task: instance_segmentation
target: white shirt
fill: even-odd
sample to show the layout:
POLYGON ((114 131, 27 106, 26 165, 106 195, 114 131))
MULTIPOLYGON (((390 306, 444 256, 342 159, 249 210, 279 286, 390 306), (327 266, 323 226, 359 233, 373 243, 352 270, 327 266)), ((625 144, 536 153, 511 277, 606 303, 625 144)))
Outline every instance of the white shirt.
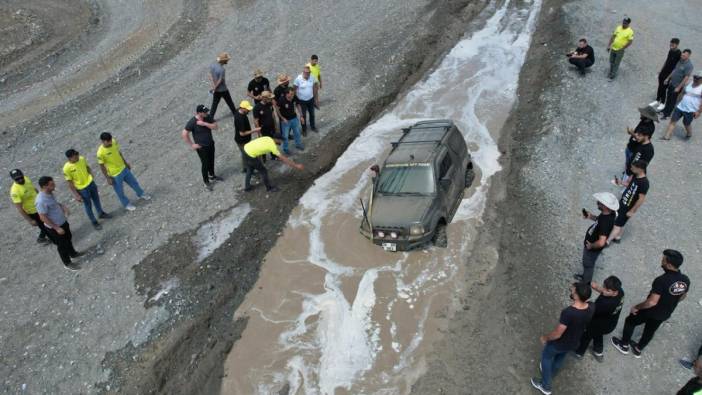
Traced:
POLYGON ((302 101, 306 101, 310 100, 314 98, 314 84, 317 84, 318 82, 316 78, 310 74, 309 78, 305 79, 301 73, 296 78, 293 83, 296 88, 296 95, 298 99, 302 101))
POLYGON ((685 87, 685 93, 683 98, 677 106, 678 109, 683 112, 691 112, 693 113, 699 111, 702 100, 702 83, 696 87, 692 87, 692 82, 685 87))

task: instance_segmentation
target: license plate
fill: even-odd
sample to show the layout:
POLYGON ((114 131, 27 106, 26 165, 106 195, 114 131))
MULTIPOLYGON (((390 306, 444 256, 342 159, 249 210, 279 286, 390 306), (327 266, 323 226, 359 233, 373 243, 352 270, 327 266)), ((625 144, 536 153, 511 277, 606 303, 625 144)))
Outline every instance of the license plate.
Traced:
POLYGON ((396 243, 382 243, 382 246, 385 251, 388 251, 395 252, 397 249, 396 243))

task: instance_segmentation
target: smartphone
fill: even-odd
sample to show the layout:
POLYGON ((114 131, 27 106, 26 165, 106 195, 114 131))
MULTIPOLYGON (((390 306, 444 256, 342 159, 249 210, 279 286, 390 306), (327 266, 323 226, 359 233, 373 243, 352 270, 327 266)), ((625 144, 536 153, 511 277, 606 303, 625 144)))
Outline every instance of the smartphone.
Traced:
POLYGON ((588 211, 584 208, 582 208, 582 213, 584 218, 588 218, 589 216, 589 215, 588 211))

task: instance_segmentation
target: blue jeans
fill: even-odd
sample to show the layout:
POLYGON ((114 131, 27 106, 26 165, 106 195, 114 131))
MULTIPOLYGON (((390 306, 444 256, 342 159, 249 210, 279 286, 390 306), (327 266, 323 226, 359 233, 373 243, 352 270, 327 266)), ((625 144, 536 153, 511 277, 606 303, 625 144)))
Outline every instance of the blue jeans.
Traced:
POLYGON ((570 351, 558 351, 551 343, 547 343, 543 350, 541 359, 542 377, 541 381, 544 388, 551 391, 551 381, 561 367, 567 354, 570 351))
POLYGON ((283 139, 283 144, 282 146, 284 153, 289 154, 288 145, 289 133, 292 129, 296 148, 300 149, 304 148, 301 141, 301 125, 298 117, 294 118, 285 122, 281 121, 281 131, 283 139))
POLYGON ((98 214, 98 215, 102 215, 104 212, 101 206, 101 203, 99 198, 98 189, 94 181, 92 181, 89 185, 84 188, 78 191, 78 192, 82 198, 85 211, 88 217, 92 223, 97 223, 97 220, 93 213, 93 203, 98 214))
POLYGON ((138 197, 144 196, 144 192, 140 186, 137 180, 129 169, 125 167, 119 174, 113 177, 113 187, 118 198, 123 206, 126 207, 130 203, 128 198, 125 196, 123 188, 123 181, 132 188, 138 197))

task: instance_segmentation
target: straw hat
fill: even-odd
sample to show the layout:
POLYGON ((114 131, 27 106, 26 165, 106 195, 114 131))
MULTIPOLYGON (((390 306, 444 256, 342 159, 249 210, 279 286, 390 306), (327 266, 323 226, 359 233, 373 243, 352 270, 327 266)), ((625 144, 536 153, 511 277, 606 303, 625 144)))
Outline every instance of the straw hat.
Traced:
POLYGON ((224 61, 228 61, 231 59, 230 55, 226 52, 221 52, 217 57, 217 61, 219 62, 224 61))
POLYGON ((263 91, 260 96, 265 99, 273 99, 274 97, 273 93, 272 93, 268 91, 263 91))
POLYGON ((655 109, 649 106, 645 106, 647 107, 638 108, 639 111, 641 115, 642 116, 652 120, 655 122, 659 122, 658 115, 655 109))
POLYGON ((290 81, 290 76, 286 74, 279 74, 277 78, 277 80, 278 84, 282 84, 290 81))
POLYGON ((611 210, 615 211, 619 211, 619 200, 611 193, 607 192, 593 193, 593 197, 599 202, 611 210))

